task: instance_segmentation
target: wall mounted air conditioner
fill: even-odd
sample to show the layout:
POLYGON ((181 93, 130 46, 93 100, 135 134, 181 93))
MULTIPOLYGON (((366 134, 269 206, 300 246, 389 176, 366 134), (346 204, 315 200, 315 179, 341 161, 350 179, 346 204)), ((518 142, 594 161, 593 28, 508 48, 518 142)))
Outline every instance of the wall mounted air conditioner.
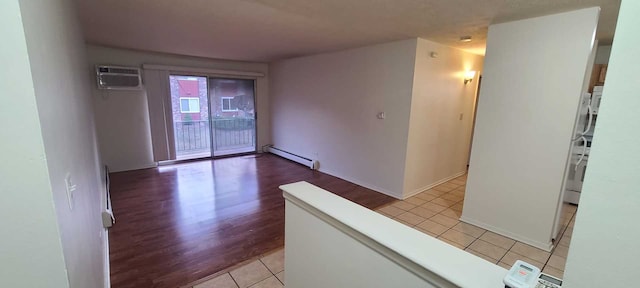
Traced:
POLYGON ((97 84, 99 89, 124 90, 139 90, 142 88, 141 73, 140 69, 135 67, 110 66, 108 65, 98 65, 96 68, 97 84))

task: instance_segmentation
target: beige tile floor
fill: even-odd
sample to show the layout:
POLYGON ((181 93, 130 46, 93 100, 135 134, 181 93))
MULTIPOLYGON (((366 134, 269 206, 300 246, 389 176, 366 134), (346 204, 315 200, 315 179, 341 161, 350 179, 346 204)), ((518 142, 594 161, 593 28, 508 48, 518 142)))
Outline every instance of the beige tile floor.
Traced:
POLYGON ((519 259, 535 265, 543 269, 545 273, 562 278, 573 227, 577 206, 566 204, 562 221, 562 235, 556 246, 550 253, 542 250, 458 220, 461 215, 466 185, 466 175, 454 179, 402 201, 397 201, 375 210, 384 215, 416 229, 463 250, 508 269, 519 259))
POLYGON ((193 288, 279 288, 284 287, 284 249, 279 249, 259 259, 234 269, 229 272, 220 275, 193 286, 193 288))
MULTIPOLYGON (((562 221, 563 226, 560 240, 551 253, 542 250, 458 220, 462 212, 466 183, 466 174, 431 189, 402 201, 397 201, 375 210, 380 213, 465 251, 508 269, 519 259, 543 268, 543 272, 557 277, 562 278, 573 227, 577 206, 566 204, 562 221)), ((274 252, 252 262, 194 286, 192 288, 267 288, 284 287, 284 249, 282 248, 274 252)))

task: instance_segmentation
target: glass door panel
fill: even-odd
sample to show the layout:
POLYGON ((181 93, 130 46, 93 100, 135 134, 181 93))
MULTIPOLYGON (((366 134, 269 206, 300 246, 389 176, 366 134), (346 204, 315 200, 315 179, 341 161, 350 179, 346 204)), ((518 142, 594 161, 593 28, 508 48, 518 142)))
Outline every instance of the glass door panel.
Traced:
POLYGON ((244 79, 210 78, 209 83, 211 122, 213 156, 219 156, 252 152, 256 151, 256 124, 254 80, 244 79))
POLYGON ((212 157, 211 148, 211 135, 209 105, 208 96, 207 77, 203 77, 179 75, 170 75, 170 85, 172 109, 172 117, 174 129, 174 136, 177 160, 182 160, 208 157, 212 157))

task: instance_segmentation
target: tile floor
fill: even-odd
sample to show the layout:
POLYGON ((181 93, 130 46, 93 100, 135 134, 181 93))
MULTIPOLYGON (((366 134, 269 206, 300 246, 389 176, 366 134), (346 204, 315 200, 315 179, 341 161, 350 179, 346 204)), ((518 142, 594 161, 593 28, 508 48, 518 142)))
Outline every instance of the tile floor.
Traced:
POLYGON ((551 253, 542 250, 458 220, 461 215, 466 185, 466 174, 402 201, 397 201, 375 210, 382 214, 477 256, 508 269, 519 259, 535 265, 542 268, 545 273, 562 278, 573 227, 577 206, 566 204, 562 221, 563 226, 560 241, 551 253))
MULTIPOLYGON (((508 269, 519 259, 543 268, 543 272, 563 279, 564 268, 572 232, 577 206, 566 204, 563 219, 563 226, 560 241, 551 253, 542 250, 458 220, 462 212, 464 195, 466 186, 466 174, 445 183, 402 201, 398 200, 388 205, 376 209, 377 212, 416 229, 463 250, 508 269)), ((194 288, 261 288, 284 287, 284 252, 283 248, 257 260, 192 287, 194 288)))
POLYGON ((193 288, 279 288, 284 287, 284 249, 281 248, 261 258, 213 278, 193 286, 193 288))

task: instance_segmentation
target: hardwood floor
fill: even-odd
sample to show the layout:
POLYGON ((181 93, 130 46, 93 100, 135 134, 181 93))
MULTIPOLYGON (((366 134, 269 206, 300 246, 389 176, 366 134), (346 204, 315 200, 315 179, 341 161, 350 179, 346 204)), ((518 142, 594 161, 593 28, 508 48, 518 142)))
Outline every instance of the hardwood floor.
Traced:
POLYGON ((187 163, 142 170, 114 173, 110 175, 113 208, 117 223, 109 230, 110 244, 111 287, 175 287, 192 282, 284 245, 284 201, 279 185, 304 180, 364 206, 373 209, 393 201, 393 198, 269 154, 239 157, 187 163))

